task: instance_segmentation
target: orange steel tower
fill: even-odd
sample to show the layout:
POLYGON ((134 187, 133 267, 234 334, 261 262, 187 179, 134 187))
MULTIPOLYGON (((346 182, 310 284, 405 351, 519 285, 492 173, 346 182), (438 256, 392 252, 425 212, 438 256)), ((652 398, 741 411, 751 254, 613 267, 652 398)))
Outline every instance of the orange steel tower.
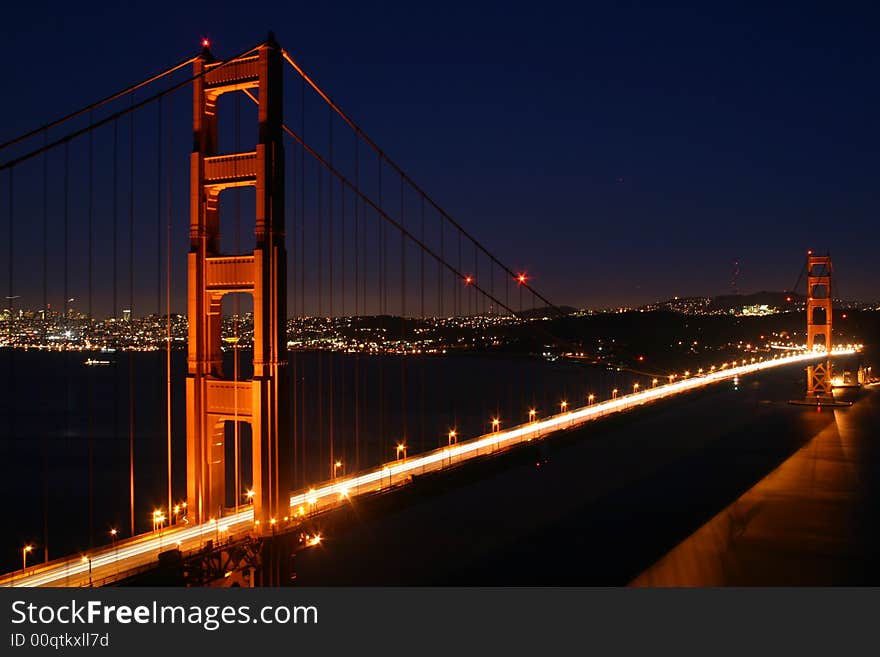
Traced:
POLYGON ((807 367, 807 398, 819 401, 832 399, 832 367, 830 358, 832 343, 832 311, 831 278, 832 268, 830 256, 816 256, 809 250, 807 266, 807 289, 808 293, 806 305, 807 319, 807 337, 806 346, 808 351, 812 351, 816 345, 824 343, 825 350, 828 357, 825 362, 807 367))
POLYGON ((288 516, 290 485, 290 450, 288 436, 286 357, 286 254, 284 238, 284 155, 282 139, 282 61, 280 48, 270 33, 268 41, 248 55, 223 63, 215 60, 206 46, 194 65, 194 146, 191 158, 191 245, 188 257, 188 316, 189 320, 187 393, 187 510, 196 523, 219 517, 226 505, 225 421, 248 421, 252 428, 252 479, 254 519, 266 528, 272 518, 288 516), (231 381, 223 375, 221 343, 221 302, 224 295, 239 292, 253 294, 254 351, 253 378, 247 381, 231 381), (255 151, 225 154, 217 153, 217 105, 221 94, 255 88, 258 96, 259 135, 255 151), (255 250, 248 254, 225 255, 220 253, 219 195, 225 188, 256 186, 255 250))

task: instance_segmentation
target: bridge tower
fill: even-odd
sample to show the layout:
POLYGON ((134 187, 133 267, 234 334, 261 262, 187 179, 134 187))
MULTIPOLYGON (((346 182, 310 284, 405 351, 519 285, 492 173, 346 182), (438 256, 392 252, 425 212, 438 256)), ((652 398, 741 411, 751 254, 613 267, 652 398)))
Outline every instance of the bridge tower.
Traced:
POLYGON ((191 157, 191 244, 188 256, 188 371, 186 383, 187 409, 187 497, 189 517, 199 523, 219 516, 226 505, 225 421, 249 422, 252 429, 253 504, 255 521, 268 528, 270 519, 288 515, 290 484, 290 447, 288 442, 286 324, 286 261, 284 215, 284 156, 282 136, 282 61, 280 48, 270 33, 268 41, 249 54, 227 62, 217 61, 206 46, 194 63, 193 149, 191 157), (223 374, 221 343, 221 302, 224 295, 241 292, 253 294, 254 342, 253 379, 235 382, 223 374), (257 90, 259 126, 258 141, 253 152, 218 154, 217 101, 222 94, 247 89, 257 90), (253 185, 256 189, 255 250, 246 254, 220 254, 219 196, 225 189, 253 185))
POLYGON ((824 401, 833 401, 832 382, 832 366, 830 357, 832 345, 832 306, 831 283, 832 266, 830 256, 816 256, 809 250, 807 266, 807 299, 806 303, 807 323, 806 349, 813 352, 815 345, 824 343, 827 359, 823 362, 807 367, 807 400, 815 399, 818 404, 824 401))

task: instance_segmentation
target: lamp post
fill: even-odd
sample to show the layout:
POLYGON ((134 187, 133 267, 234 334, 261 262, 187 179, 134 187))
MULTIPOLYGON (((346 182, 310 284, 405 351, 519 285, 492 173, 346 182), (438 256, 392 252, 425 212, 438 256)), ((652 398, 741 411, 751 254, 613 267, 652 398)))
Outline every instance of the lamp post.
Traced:
POLYGON ((338 474, 338 470, 343 467, 343 476, 344 474, 344 464, 342 461, 338 460, 334 462, 333 471, 334 476, 334 480, 337 478, 338 474))
POLYGON ((658 384, 658 380, 659 379, 655 378, 652 381, 652 388, 657 386, 658 384))
POLYGON ((165 514, 160 510, 155 510, 152 515, 153 527, 153 531, 160 529, 164 525, 166 518, 165 514))
POLYGON ((612 391, 612 399, 614 399, 617 397, 618 393, 619 392, 617 388, 614 388, 612 391))
POLYGON ((88 563, 89 581, 89 587, 92 587, 92 559, 87 555, 83 555, 82 560, 83 563, 88 563))
POLYGON ((23 547, 22 551, 22 555, 23 563, 22 570, 25 571, 26 569, 26 563, 27 555, 33 550, 33 546, 28 544, 23 547))
POLYGON ((528 414, 529 416, 529 420, 530 422, 534 422, 536 418, 536 409, 531 408, 533 409, 530 409, 528 414))
POLYGON ((406 461, 406 450, 407 448, 405 443, 397 443, 396 448, 397 456, 398 460, 401 460, 401 452, 403 456, 402 461, 406 461))
POLYGON ((567 407, 568 406, 567 401, 564 400, 560 402, 561 413, 563 413, 566 411, 567 407))
POLYGON ((592 405, 593 404, 595 399, 595 395, 592 393, 590 393, 587 397, 588 405, 592 405))
POLYGON ((453 429, 449 431, 448 436, 448 445, 450 446, 454 443, 458 444, 457 443, 457 433, 455 429, 453 429))
POLYGON ((495 432, 499 431, 500 427, 500 419, 496 417, 492 419, 491 423, 492 427, 492 431, 495 432))
POLYGON ((111 528, 110 533, 109 531, 111 537, 112 545, 114 552, 114 562, 118 567, 118 559, 117 536, 118 532, 116 528, 111 528))
POLYGON ((641 385, 637 382, 636 381, 633 385, 633 391, 634 395, 638 390, 640 386, 641 385))

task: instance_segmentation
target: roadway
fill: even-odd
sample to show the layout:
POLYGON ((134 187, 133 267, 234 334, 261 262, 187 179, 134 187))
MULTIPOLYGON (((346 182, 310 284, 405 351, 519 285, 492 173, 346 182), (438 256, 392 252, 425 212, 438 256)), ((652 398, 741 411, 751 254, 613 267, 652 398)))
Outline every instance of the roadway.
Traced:
MULTIPOLYGON (((732 364, 704 373, 569 410, 507 429, 499 430, 410 457, 404 451, 397 460, 305 490, 295 491, 291 497, 290 516, 276 520, 276 531, 282 532, 302 519, 349 501, 358 495, 405 484, 411 476, 437 471, 459 463, 522 443, 543 438, 554 432, 580 426, 593 420, 714 384, 773 368, 825 358, 824 352, 803 353, 732 364)), ((0 586, 70 586, 75 587, 104 584, 155 563, 160 552, 176 547, 185 552, 202 548, 209 539, 216 542, 261 529, 254 526, 252 509, 248 505, 241 510, 198 525, 176 524, 92 550, 89 554, 70 556, 0 576, 0 586)), ((858 349, 846 347, 833 350, 835 355, 851 355, 858 349)))

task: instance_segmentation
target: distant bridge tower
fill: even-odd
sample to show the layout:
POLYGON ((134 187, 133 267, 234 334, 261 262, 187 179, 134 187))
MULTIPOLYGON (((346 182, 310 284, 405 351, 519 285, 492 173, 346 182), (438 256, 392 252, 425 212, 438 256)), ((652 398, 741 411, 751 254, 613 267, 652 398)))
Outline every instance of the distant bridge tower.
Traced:
POLYGON ((832 266, 830 256, 816 256, 808 250, 807 275, 807 299, 806 303, 807 323, 807 335, 806 346, 808 351, 813 351, 817 344, 824 344, 827 357, 824 362, 807 367, 807 400, 814 399, 818 402, 833 400, 832 383, 832 366, 830 357, 832 345, 832 303, 831 284, 832 266))
POLYGON ((286 356, 286 256, 284 236, 284 156, 282 138, 282 62, 280 48, 270 33, 269 40, 251 54, 225 63, 216 61, 206 46, 194 65, 194 144, 191 160, 191 245, 188 257, 188 372, 186 385, 187 405, 187 487, 188 515, 198 523, 218 516, 226 506, 225 421, 248 421, 252 428, 252 451, 254 519, 267 528, 271 519, 288 515, 290 484, 290 449, 288 435, 286 356), (221 302, 224 295, 239 292, 252 293, 254 312, 254 374, 252 380, 235 382, 223 376, 221 342, 221 302), (254 151, 218 155, 217 100, 223 93, 256 88, 258 97, 259 137, 254 151), (256 186, 255 245, 254 253, 228 255, 220 254, 219 194, 226 188, 256 186))

